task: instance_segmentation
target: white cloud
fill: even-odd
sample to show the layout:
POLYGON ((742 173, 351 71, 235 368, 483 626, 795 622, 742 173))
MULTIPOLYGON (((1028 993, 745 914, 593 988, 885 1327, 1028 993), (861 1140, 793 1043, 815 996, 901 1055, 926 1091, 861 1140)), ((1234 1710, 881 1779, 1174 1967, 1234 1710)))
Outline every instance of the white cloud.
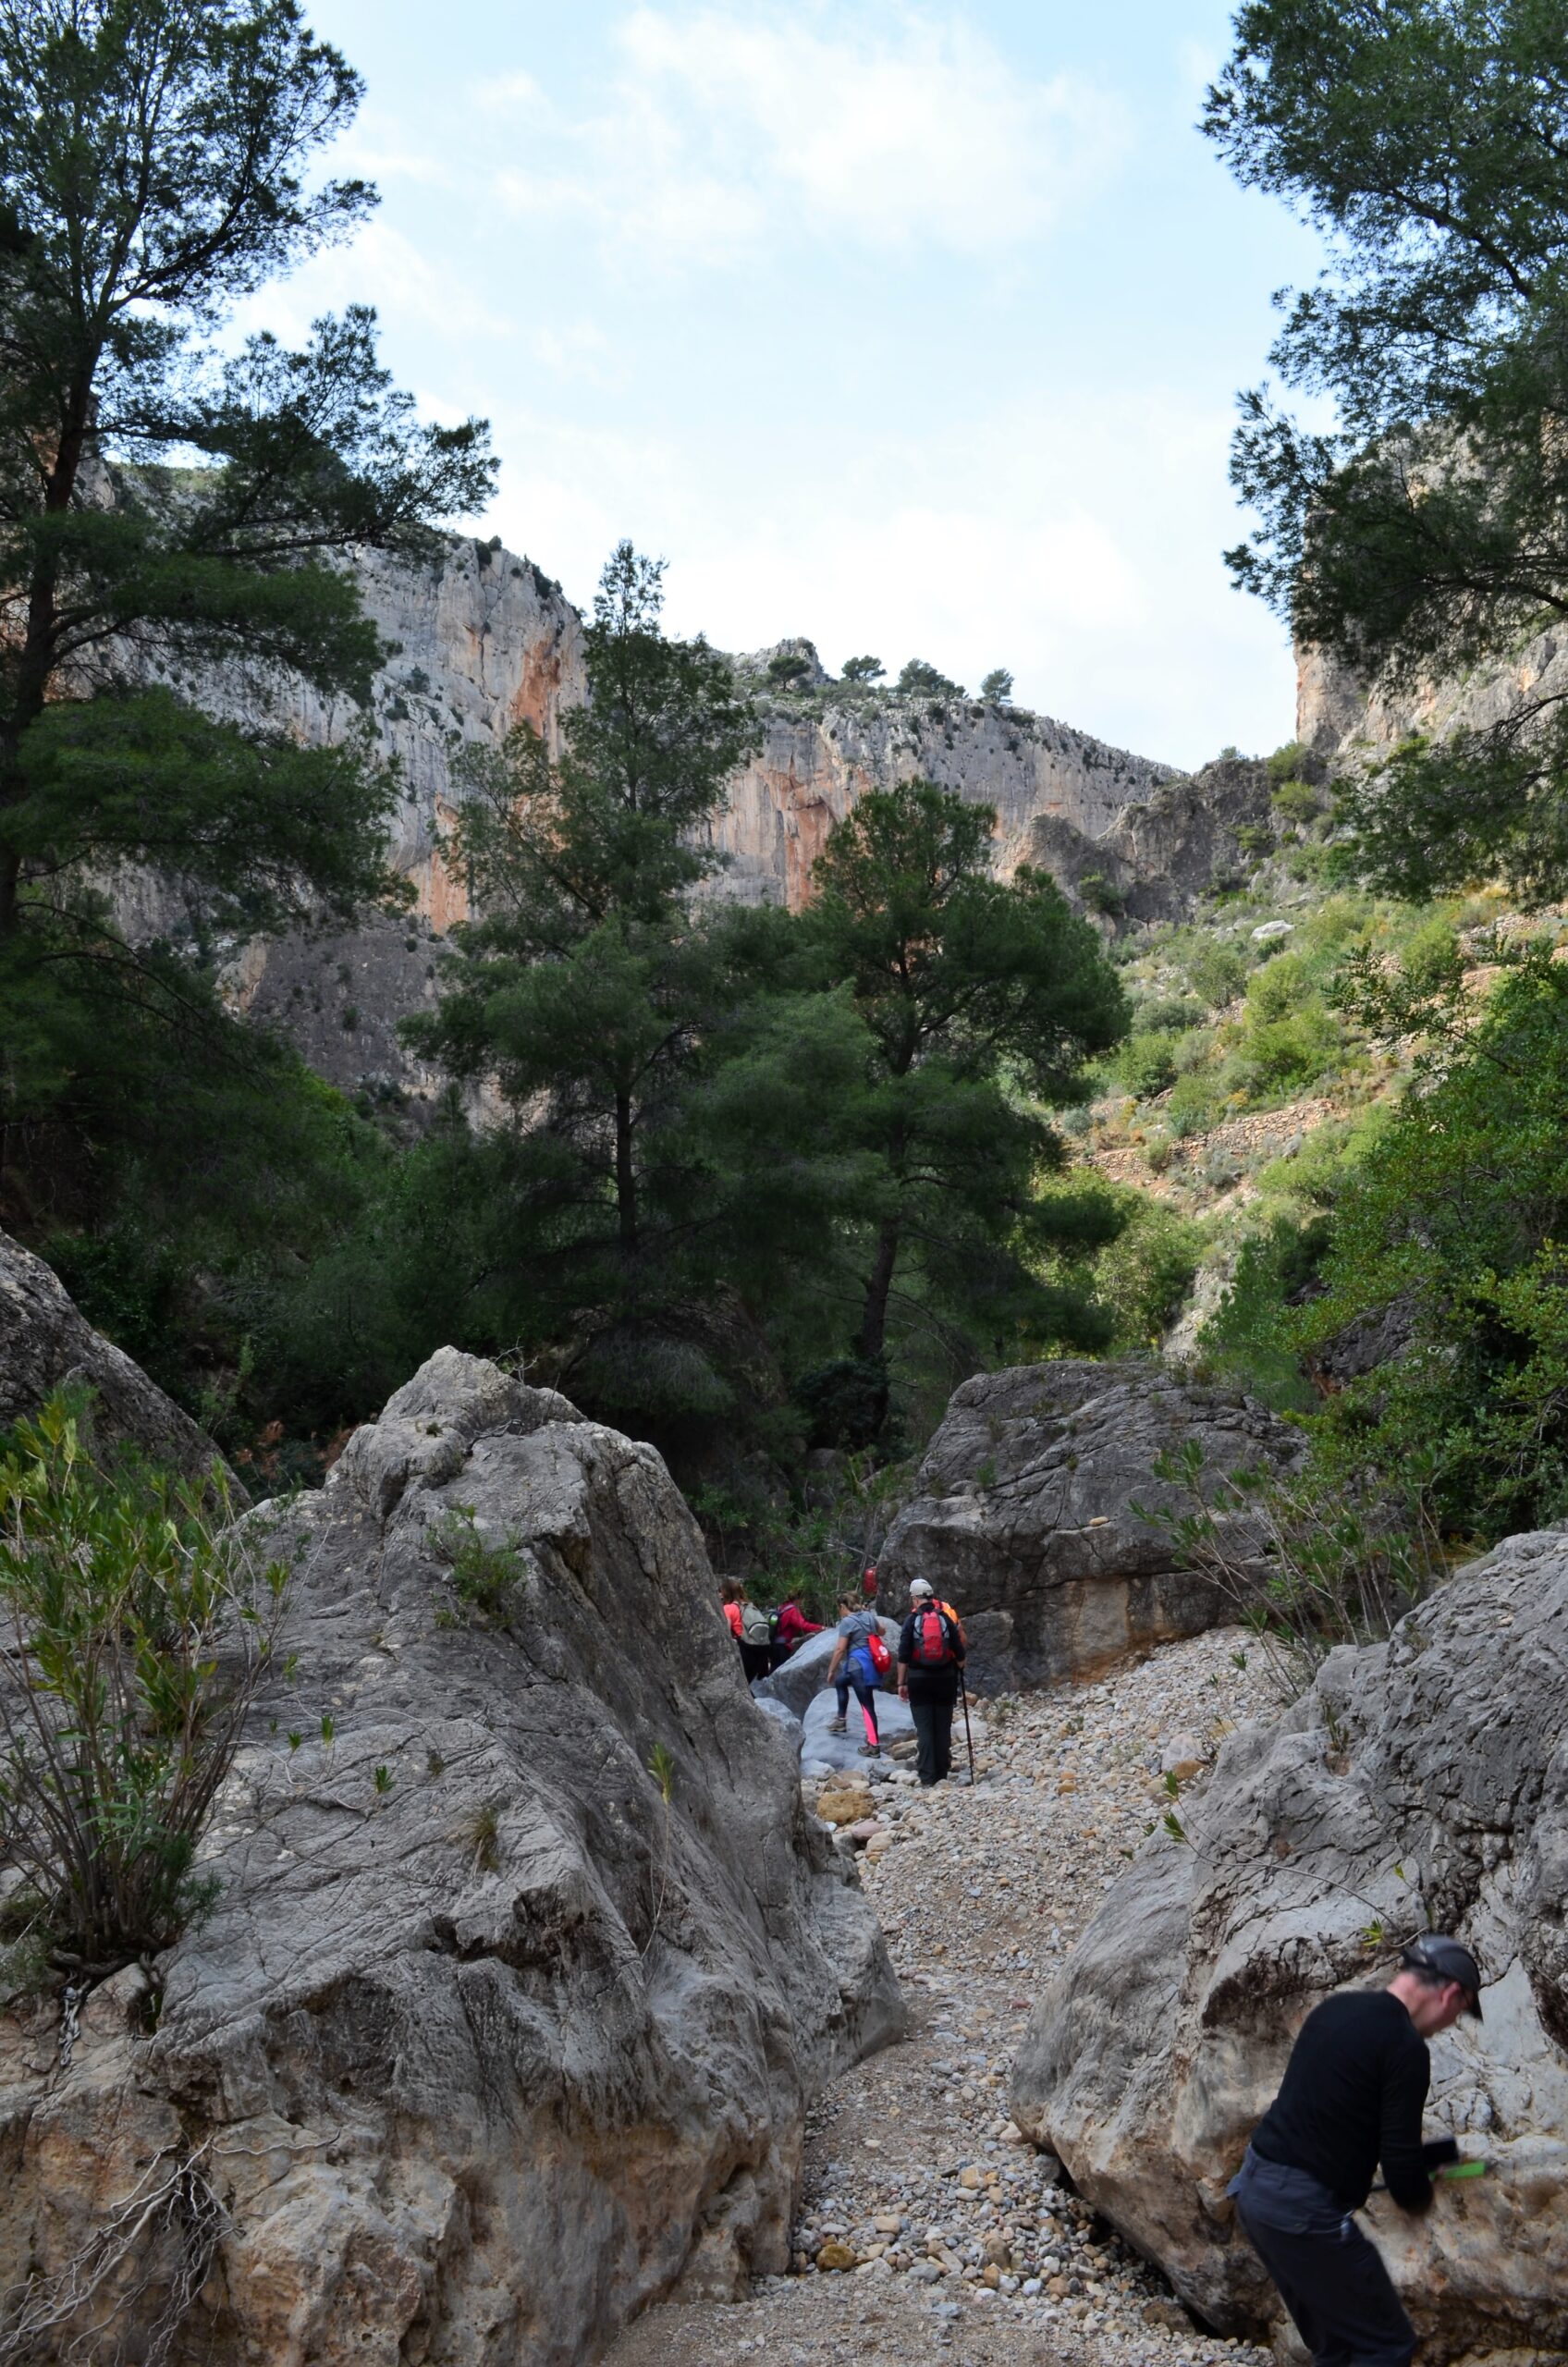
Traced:
POLYGON ((612 543, 622 533, 670 561, 668 621, 680 633, 704 630, 721 646, 751 650, 800 632, 814 637, 830 667, 869 649, 894 669, 920 655, 973 686, 994 665, 1012 669, 1021 701, 1145 754, 1196 765, 1227 742, 1265 750, 1291 736, 1294 671, 1281 632, 1259 605, 1232 592, 1218 554, 1238 533, 1221 466, 1230 416, 1149 388, 1104 404, 1045 396, 954 421, 946 437, 885 441, 851 469, 784 464, 769 485, 748 479, 743 450, 695 452, 661 436, 556 425, 538 414, 497 419, 497 441, 510 456, 493 524, 583 601, 612 543))
POLYGON ((360 302, 372 303, 386 321, 441 340, 510 337, 512 322, 477 293, 471 280, 431 260, 409 237, 381 217, 373 216, 349 245, 324 250, 291 276, 272 282, 237 308, 232 325, 237 335, 265 326, 288 342, 303 342, 313 319, 360 302))
POLYGON ((581 318, 539 327, 531 333, 528 345, 535 360, 557 378, 599 387, 617 386, 625 381, 625 369, 610 338, 592 320, 581 318))
POLYGON ((802 230, 885 254, 932 247, 976 258, 1027 246, 1121 155, 1129 137, 1124 107, 1073 74, 1031 80, 962 18, 939 19, 900 7, 879 13, 879 25, 845 30, 839 16, 796 7, 636 8, 618 28, 619 62, 604 108, 575 122, 525 92, 527 155, 497 174, 500 195, 520 215, 589 215, 609 244, 671 264, 725 264, 770 244, 793 244, 802 230))

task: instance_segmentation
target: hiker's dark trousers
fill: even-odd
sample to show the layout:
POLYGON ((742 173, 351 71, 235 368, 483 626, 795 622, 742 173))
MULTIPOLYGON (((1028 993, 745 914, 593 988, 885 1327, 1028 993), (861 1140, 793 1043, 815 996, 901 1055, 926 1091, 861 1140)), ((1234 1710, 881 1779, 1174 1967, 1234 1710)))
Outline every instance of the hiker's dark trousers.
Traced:
POLYGON ((1317 2367, 1411 2367, 1416 2337, 1378 2253, 1352 2216, 1344 2213, 1318 2180, 1305 2171, 1264 2160, 1249 2149, 1241 2171, 1229 2188, 1243 2228, 1272 2278, 1317 2367))
POLYGON ((957 1693, 957 1679, 911 1671, 908 1679, 910 1706, 917 1740, 917 1772, 921 1784, 928 1786, 946 1777, 951 1766, 950 1742, 952 1720, 957 1693))

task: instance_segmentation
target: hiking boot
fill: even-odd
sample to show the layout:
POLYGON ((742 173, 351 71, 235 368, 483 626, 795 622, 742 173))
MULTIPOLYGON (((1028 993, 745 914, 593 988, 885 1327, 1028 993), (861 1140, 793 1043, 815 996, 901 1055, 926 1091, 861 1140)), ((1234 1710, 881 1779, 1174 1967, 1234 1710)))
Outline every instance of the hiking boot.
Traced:
POLYGON ((864 1757, 880 1757, 882 1753, 880 1745, 867 1742, 859 1747, 858 1755, 864 1757))
POLYGON ((847 1731, 846 1720, 841 1717, 829 1721, 826 1730, 828 1734, 839 1735, 845 1735, 847 1731))

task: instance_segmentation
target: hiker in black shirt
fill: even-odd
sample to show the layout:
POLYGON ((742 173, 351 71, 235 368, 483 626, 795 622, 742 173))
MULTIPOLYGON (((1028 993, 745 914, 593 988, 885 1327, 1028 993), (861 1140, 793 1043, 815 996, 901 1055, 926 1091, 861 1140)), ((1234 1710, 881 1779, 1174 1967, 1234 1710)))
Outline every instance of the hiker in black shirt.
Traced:
POLYGON ((1295 2042, 1279 2094, 1255 2132, 1241 2171, 1230 2186, 1243 2228, 1272 2276, 1317 2367, 1410 2367, 1416 2338, 1380 2257, 1351 2215, 1365 2203, 1379 2162, 1393 2201, 1410 2213, 1425 2212, 1432 2198, 1430 2166, 1457 2153, 1452 2139, 1423 2147, 1420 2122, 1430 2079, 1426 2041, 1468 2013, 1480 2019, 1478 1967, 1467 1949, 1444 1935, 1427 1934, 1403 1950, 1399 1972, 1385 1990, 1332 1995, 1309 2014, 1295 2042))
POLYGON ((910 1611, 902 1625, 898 1651, 900 1697, 909 1703, 917 1738, 917 1771, 921 1785, 926 1787, 945 1779, 950 1770, 950 1738, 953 1711, 958 1697, 966 1646, 962 1626, 949 1604, 936 1601, 930 1582, 917 1577, 910 1586, 910 1611))

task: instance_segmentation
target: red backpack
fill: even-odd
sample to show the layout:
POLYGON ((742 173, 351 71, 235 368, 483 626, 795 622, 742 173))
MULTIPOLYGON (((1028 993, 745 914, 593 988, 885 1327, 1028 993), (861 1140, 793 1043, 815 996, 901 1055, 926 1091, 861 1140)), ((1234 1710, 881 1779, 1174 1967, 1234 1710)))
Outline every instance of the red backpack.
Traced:
POLYGON ((912 1658, 913 1664, 925 1669, 950 1665, 956 1660, 951 1622, 946 1613, 932 1602, 913 1615, 912 1658))
POLYGON ((878 1678, 885 1678, 892 1668, 892 1656, 888 1647, 880 1633, 873 1633, 866 1637, 866 1648, 874 1671, 878 1678))

